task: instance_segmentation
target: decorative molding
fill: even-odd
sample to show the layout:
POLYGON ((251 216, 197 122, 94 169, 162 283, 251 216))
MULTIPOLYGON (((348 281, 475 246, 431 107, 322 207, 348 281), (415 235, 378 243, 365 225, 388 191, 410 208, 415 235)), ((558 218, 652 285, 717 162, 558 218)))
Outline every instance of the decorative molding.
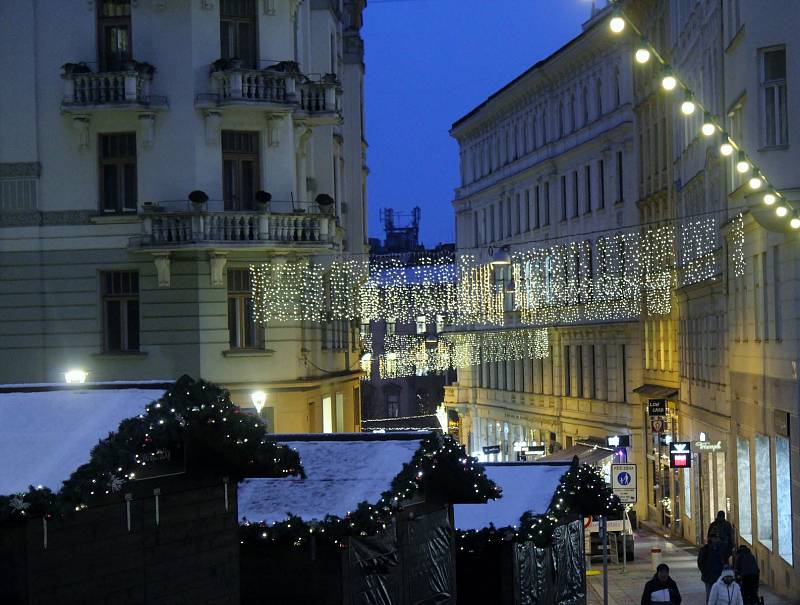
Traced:
POLYGON ((209 253, 209 258, 211 281, 211 285, 215 287, 220 287, 224 285, 224 279, 223 274, 227 261, 227 255, 223 253, 213 251, 209 253))
POLYGON ((266 115, 267 127, 267 132, 268 146, 275 148, 280 145, 280 130, 283 120, 283 116, 269 113, 266 115))
POLYGON ((152 147, 154 140, 156 113, 144 113, 138 115, 138 133, 139 139, 143 147, 152 147))
POLYGON ((10 226, 73 225, 83 225, 90 224, 92 218, 97 215, 96 211, 90 210, 50 211, 47 212, 25 209, 23 210, 12 210, 0 211, 0 225, 7 227, 10 226))
POLYGON ((86 115, 76 115, 72 117, 73 123, 73 127, 77 133, 78 137, 78 147, 82 150, 89 147, 89 134, 90 118, 86 115))
POLYGON ((218 111, 207 111, 205 114, 205 129, 206 143, 209 145, 217 145, 220 141, 220 133, 221 113, 218 111))
POLYGON ((166 288, 170 287, 171 274, 170 271, 170 257, 169 253, 157 253, 153 255, 154 257, 154 263, 156 268, 158 280, 158 286, 162 288, 166 288))
POLYGON ((14 163, 0 163, 0 179, 5 178, 38 178, 41 173, 41 166, 40 162, 18 162, 14 163))
POLYGON ((303 0, 288 0, 289 8, 289 12, 290 20, 295 21, 299 7, 302 4, 303 0))

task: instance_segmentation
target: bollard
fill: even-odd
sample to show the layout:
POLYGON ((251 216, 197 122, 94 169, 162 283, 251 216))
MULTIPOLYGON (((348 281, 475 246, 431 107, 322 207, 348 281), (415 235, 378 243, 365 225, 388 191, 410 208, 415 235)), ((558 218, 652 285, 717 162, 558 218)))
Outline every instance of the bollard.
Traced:
POLYGON ((657 566, 661 563, 661 548, 652 547, 651 550, 651 567, 652 571, 656 571, 657 566))

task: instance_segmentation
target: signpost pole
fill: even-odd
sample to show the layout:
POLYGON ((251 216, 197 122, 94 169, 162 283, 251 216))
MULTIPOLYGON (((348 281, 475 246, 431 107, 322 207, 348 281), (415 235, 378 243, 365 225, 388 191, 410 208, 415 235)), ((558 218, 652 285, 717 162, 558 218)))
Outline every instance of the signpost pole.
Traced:
POLYGON ((603 558, 603 604, 608 605, 608 547, 607 524, 607 517, 604 515, 599 518, 599 531, 602 542, 603 558))
POLYGON ((622 522, 622 532, 623 556, 623 573, 626 573, 627 569, 627 560, 626 537, 626 523, 627 513, 623 507, 622 522))

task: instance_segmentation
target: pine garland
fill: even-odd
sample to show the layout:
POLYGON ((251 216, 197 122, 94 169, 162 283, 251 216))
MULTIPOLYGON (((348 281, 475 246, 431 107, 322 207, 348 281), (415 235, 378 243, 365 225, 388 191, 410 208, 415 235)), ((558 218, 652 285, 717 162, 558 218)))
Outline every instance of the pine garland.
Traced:
POLYGON ((348 535, 373 535, 386 528, 404 501, 418 492, 437 492, 443 494, 450 502, 481 503, 500 497, 501 490, 486 476, 483 466, 466 454, 464 448, 450 436, 435 434, 424 439, 410 462, 406 463, 400 473, 392 481, 390 489, 384 492, 376 503, 362 502, 349 514, 342 518, 330 514, 320 521, 308 521, 290 514, 287 519, 270 525, 260 522, 253 523, 245 519, 240 526, 242 544, 285 547, 289 545, 301 546, 313 537, 316 541, 340 545, 348 535))
POLYGON ((302 474, 299 456, 295 451, 267 440, 265 426, 259 419, 240 413, 240 409, 231 402, 229 392, 214 384, 184 375, 159 399, 147 405, 144 414, 122 421, 117 430, 101 441, 92 449, 89 461, 81 466, 66 480, 58 493, 31 486, 27 493, 0 497, 0 521, 46 515, 50 517, 86 508, 94 502, 119 492, 145 468, 150 460, 161 452, 185 448, 188 472, 218 472, 236 479, 246 476, 282 477, 302 474))

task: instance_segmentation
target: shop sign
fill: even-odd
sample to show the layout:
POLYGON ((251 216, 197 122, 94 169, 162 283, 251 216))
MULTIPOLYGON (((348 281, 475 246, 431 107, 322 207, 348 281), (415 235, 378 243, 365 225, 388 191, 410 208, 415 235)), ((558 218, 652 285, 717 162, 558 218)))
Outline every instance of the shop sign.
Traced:
POLYGON ((526 455, 540 455, 540 456, 545 454, 545 445, 539 445, 537 446, 529 446, 526 451, 526 455))
POLYGON ((482 449, 484 454, 488 455, 491 454, 499 454, 500 452, 500 445, 498 444, 499 445, 484 446, 482 449))
POLYGON ((649 399, 648 404, 648 410, 649 416, 662 416, 666 415, 666 399, 649 399))
POLYGON ((656 433, 660 433, 664 431, 666 423, 663 418, 655 418, 651 420, 651 424, 652 432, 656 433))
POLYGON ((721 441, 712 442, 706 441, 694 441, 694 447, 697 451, 706 452, 715 452, 724 451, 725 449, 724 443, 721 441))
POLYGON ((631 435, 614 435, 612 436, 607 436, 607 445, 614 448, 621 447, 631 447, 631 435))
POLYGON ((637 473, 635 464, 611 464, 612 491, 617 495, 622 503, 627 504, 631 504, 636 503, 637 499, 636 490, 637 492, 637 473))
POLYGON ((691 442, 673 442, 671 445, 669 454, 670 464, 670 468, 691 468, 691 442))

